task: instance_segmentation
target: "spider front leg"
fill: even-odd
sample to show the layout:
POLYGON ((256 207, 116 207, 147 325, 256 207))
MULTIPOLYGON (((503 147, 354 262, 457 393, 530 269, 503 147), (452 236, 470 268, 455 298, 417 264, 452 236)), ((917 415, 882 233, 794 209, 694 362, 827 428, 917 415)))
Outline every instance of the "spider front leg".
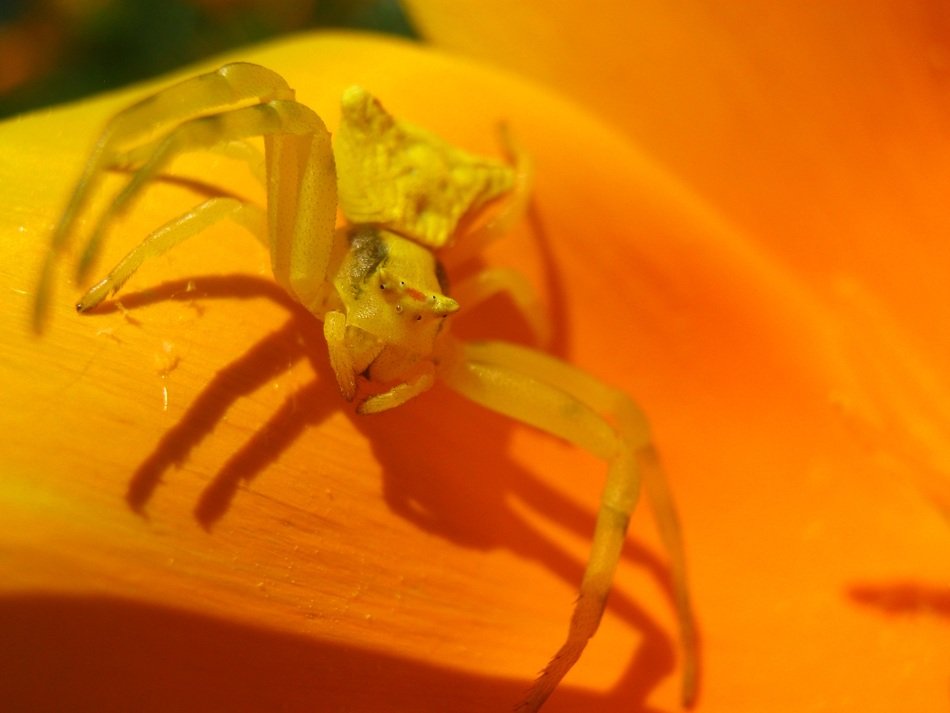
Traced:
POLYGON ((519 709, 536 712, 575 663, 599 626, 624 541, 629 518, 637 502, 641 483, 645 485, 664 544, 670 555, 675 600, 684 655, 683 702, 688 705, 694 699, 697 657, 694 621, 687 591, 685 564, 678 519, 642 413, 626 395, 607 386, 582 371, 545 354, 508 343, 484 342, 458 345, 442 363, 442 375, 448 385, 475 402, 574 443, 608 462, 608 472, 596 521, 591 553, 582 581, 566 641, 542 673, 519 709))
POLYGON ((522 273, 510 268, 495 267, 481 270, 458 284, 453 290, 453 297, 469 311, 491 297, 500 294, 507 295, 530 328, 536 345, 541 348, 547 347, 551 339, 552 327, 547 313, 538 295, 522 273))
MULTIPOLYGON (((265 138, 268 203, 267 239, 277 280, 302 301, 311 299, 325 279, 336 213, 336 182, 328 130, 313 111, 293 100, 293 92, 278 74, 257 65, 237 63, 183 82, 147 98, 117 114, 107 126, 91 154, 52 237, 41 270, 34 304, 33 327, 40 332, 47 307, 53 265, 66 247, 76 220, 107 169, 127 162, 139 167, 99 218, 77 263, 79 280, 98 253, 103 233, 113 218, 127 208, 144 187, 179 153, 198 150, 211 150, 260 135, 265 138), (257 103, 230 109, 226 108, 251 101, 257 103)), ((86 308, 122 283, 148 257, 155 256, 221 218, 231 216, 264 240, 265 233, 258 218, 226 201, 211 199, 158 230, 116 267, 114 279, 98 284, 86 308)))
POLYGON ((246 229, 266 245, 266 230, 265 217, 260 209, 233 198, 220 197, 207 200, 184 215, 170 221, 150 234, 132 250, 101 280, 90 288, 76 304, 77 311, 85 312, 94 308, 111 294, 115 294, 146 260, 160 255, 207 227, 224 219, 229 218, 246 229))

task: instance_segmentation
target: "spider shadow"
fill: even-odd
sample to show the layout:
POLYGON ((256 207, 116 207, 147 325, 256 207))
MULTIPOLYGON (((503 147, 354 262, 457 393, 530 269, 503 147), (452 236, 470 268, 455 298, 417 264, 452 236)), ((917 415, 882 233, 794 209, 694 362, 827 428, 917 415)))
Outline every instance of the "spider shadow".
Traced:
MULTIPOLYGON (((122 310, 131 324, 140 324, 130 313, 135 308, 158 302, 179 301, 194 302, 195 298, 241 300, 266 298, 288 312, 288 321, 252 346, 243 356, 218 371, 178 423, 165 433, 151 454, 133 473, 125 498, 133 512, 145 516, 145 507, 168 469, 182 467, 191 451, 213 430, 232 404, 273 380, 306 357, 319 378, 297 391, 252 438, 228 460, 201 496, 194 513, 198 522, 208 531, 223 514, 243 482, 249 482, 301 435, 308 426, 315 426, 340 407, 335 378, 329 366, 324 338, 319 323, 276 282, 244 274, 180 278, 97 306, 96 314, 122 310)), ((564 313, 564 295, 540 215, 533 203, 525 211, 547 279, 552 316, 564 313)), ((529 330, 523 319, 502 300, 493 297, 489 305, 511 312, 493 320, 491 326, 519 324, 519 328, 499 337, 515 340, 529 330)), ((569 337, 563 320, 554 320, 550 351, 563 354, 569 337)), ((353 419, 358 428, 367 422, 363 419, 353 419)), ((477 268, 477 260, 461 267, 477 268)))
POLYGON ((933 616, 950 621, 950 587, 916 582, 909 580, 899 580, 891 582, 867 582, 855 583, 848 587, 846 594, 850 601, 886 616, 895 617, 911 617, 922 614, 933 616))
MULTIPOLYGON (((487 411, 444 388, 436 387, 428 400, 404 405, 402 414, 391 413, 355 422, 360 430, 366 434, 378 461, 383 465, 383 496, 392 510, 427 531, 466 547, 483 551, 506 549, 529 561, 536 562, 572 586, 580 584, 585 563, 565 553, 559 544, 530 524, 519 510, 528 508, 580 537, 589 538, 594 531, 594 515, 546 485, 536 474, 511 460, 511 437, 515 426, 503 417, 487 411), (444 453, 477 453, 477 458, 445 460, 444 453), (439 440, 439 449, 433 449, 431 438, 439 440), (477 449, 465 440, 477 438, 477 449)), ((675 669, 675 649, 672 640, 644 608, 624 592, 613 591, 608 601, 608 609, 641 637, 625 674, 609 695, 622 699, 631 711, 645 710, 647 699, 660 681, 675 669)), ((629 539, 623 551, 623 558, 648 571, 672 599, 665 565, 648 549, 629 539)), ((565 633, 571 601, 564 601, 565 633)), ((594 470, 590 474, 595 489, 599 474, 594 470)))
MULTIPOLYGON (((534 474, 514 463, 509 454, 513 424, 476 406, 439 385, 432 391, 392 412, 361 418, 346 410, 356 428, 368 437, 383 472, 382 494, 391 509, 423 529, 466 547, 485 550, 503 547, 540 564, 574 586, 581 580, 583 564, 564 553, 558 545, 529 525, 510 503, 514 498, 582 537, 591 536, 595 517, 547 486, 534 474), (444 452, 473 452, 464 446, 474 433, 478 440, 477 460, 446 462, 444 452), (431 446, 434 440, 443 445, 436 452, 431 446)), ((319 322, 271 280, 241 274, 182 279, 121 299, 126 308, 170 300, 266 298, 286 309, 289 318, 231 363, 219 370, 175 425, 167 431, 130 478, 126 499, 131 508, 142 515, 167 470, 185 463, 190 452, 207 437, 237 400, 276 379, 295 363, 307 359, 317 377, 293 393, 271 418, 225 463, 200 496, 193 513, 200 525, 209 531, 224 516, 241 487, 260 475, 305 431, 339 410, 341 403, 319 322)), ((632 710, 647 710, 646 700, 657 684, 675 668, 673 642, 644 609, 624 593, 614 591, 607 607, 640 635, 641 640, 621 681, 607 697, 621 697, 632 710)), ((653 553, 629 541, 622 556, 648 571, 671 598, 666 567, 653 553)), ((486 325, 517 324, 519 317, 503 303, 486 325)), ((554 352, 562 351, 567 336, 563 329, 556 334, 554 352)), ((115 304, 105 304, 98 311, 116 309, 115 304)))
MULTIPOLYGON (((190 278, 168 282, 149 290, 124 296, 121 303, 123 309, 131 309, 155 302, 190 301, 197 299, 268 299, 286 309, 290 316, 284 324, 261 339, 239 358, 219 370, 203 389, 178 422, 163 435, 152 452, 135 470, 127 488, 126 500, 132 510, 144 516, 146 506, 168 470, 182 466, 192 450, 210 434, 235 402, 277 378, 302 359, 325 349, 321 330, 314 326, 315 320, 274 282, 262 278, 239 274, 190 278)), ((330 379, 323 376, 294 393, 255 435, 227 461, 204 491, 194 511, 197 520, 207 531, 222 517, 242 484, 250 481, 261 472, 309 426, 318 424, 337 409, 332 374, 330 379)), ((119 305, 110 302, 98 308, 97 312, 115 311, 119 305)))

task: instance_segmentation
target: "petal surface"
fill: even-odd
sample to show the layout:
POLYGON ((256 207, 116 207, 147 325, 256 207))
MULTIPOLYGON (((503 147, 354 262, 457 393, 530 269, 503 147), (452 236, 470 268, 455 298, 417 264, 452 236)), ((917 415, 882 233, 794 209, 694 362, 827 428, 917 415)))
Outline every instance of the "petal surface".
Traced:
POLYGON ((842 408, 851 413, 864 439, 897 441, 904 454, 895 470, 918 483, 946 511, 950 511, 950 465, 942 451, 949 436, 950 375, 943 366, 950 358, 950 215, 944 193, 950 179, 950 71, 950 16, 941 2, 891 0, 870 6, 852 0, 830 4, 774 3, 626 2, 563 3, 437 2, 410 0, 407 4, 422 32, 436 44, 530 76, 570 96, 617 127, 811 287, 830 314, 846 355, 849 386, 839 392, 842 408))
MULTIPOLYGON (((271 281, 264 249, 232 227, 220 225, 140 270, 112 308, 77 317, 65 270, 49 328, 41 339, 28 331, 30 303, 45 242, 92 138, 107 116, 145 93, 138 88, 1 124, 0 272, 3 276, 0 445, 0 617, 5 635, 0 693, 25 708, 53 708, 65 699, 87 710, 122 709, 149 699, 156 709, 309 710, 481 711, 509 709, 560 642, 586 554, 603 468, 583 453, 484 412, 439 388, 394 412, 362 419, 343 407, 316 324, 271 281)), ((848 710, 936 709, 946 697, 946 524, 914 491, 890 476, 891 446, 853 438, 854 422, 833 398, 842 381, 842 346, 812 290, 617 132, 549 93, 510 76, 414 46, 352 35, 303 37, 234 56, 279 70, 333 129, 343 88, 355 82, 372 90, 394 114, 437 132, 467 150, 497 155, 496 126, 504 120, 537 162, 536 218, 487 251, 486 263, 520 266, 544 296, 557 326, 553 351, 632 393, 647 410, 681 505, 703 638, 704 676, 699 709, 848 710)), ((660 549, 647 516, 639 512, 602 630, 545 711, 675 709, 675 638, 660 549)), ((255 198, 252 178, 221 156, 196 156, 174 164, 176 179, 159 184, 115 226, 99 267, 109 266, 150 229, 201 199, 203 180, 255 198)), ((460 335, 524 339, 527 329, 504 302, 456 321, 460 335)))

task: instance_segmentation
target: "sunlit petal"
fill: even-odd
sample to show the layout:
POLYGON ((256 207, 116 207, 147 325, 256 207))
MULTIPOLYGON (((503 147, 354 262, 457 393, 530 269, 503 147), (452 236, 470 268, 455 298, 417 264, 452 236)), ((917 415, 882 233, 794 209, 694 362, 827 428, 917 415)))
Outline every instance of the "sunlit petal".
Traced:
MULTIPOLYGON (((266 255, 253 239, 222 225, 137 273, 117 307, 77 317, 65 273, 47 333, 39 340, 27 328, 37 266, 59 208, 97 128, 113 111, 142 95, 139 89, 1 125, 0 269, 6 289, 2 304, 0 493, 1 693, 24 708, 52 708, 63 700, 91 709, 122 709, 150 696, 158 709, 506 710, 561 641, 588 544, 603 466, 581 453, 482 411, 439 389, 391 413, 360 419, 343 407, 316 324, 270 281, 266 255)), ((473 151, 497 153, 496 126, 503 120, 537 161, 537 221, 494 246, 487 260, 524 268, 552 308, 556 353, 633 393, 648 411, 683 511, 706 662, 701 705, 705 711, 757 706, 794 712, 824 704, 838 710, 935 709, 945 697, 946 614, 939 606, 949 534, 939 517, 876 463, 878 452, 845 437, 850 423, 828 389, 840 371, 841 346, 813 292, 747 234, 625 139, 549 93, 499 73, 408 46, 344 35, 296 40, 240 55, 283 72, 304 101, 334 124, 341 90, 353 81, 373 89, 389 109, 473 151)), ((676 708, 675 635, 659 548, 647 517, 639 514, 601 632, 550 703, 550 711, 676 708)), ((102 268, 167 216, 196 202, 198 187, 182 181, 158 185, 114 230, 102 268)), ((523 339, 528 331, 503 304, 458 322, 458 332, 523 339)), ((198 157, 175 170, 251 194, 254 182, 222 157, 198 157)))

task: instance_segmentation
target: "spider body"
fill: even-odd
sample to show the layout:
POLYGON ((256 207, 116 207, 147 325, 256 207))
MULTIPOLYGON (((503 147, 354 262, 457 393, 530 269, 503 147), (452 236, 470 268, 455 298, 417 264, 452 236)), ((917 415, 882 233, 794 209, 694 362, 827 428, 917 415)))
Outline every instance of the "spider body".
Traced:
POLYGON ((631 515, 643 484, 669 555, 674 597, 684 655, 683 699, 690 703, 695 691, 696 649, 679 526, 673 502, 653 448, 646 419, 631 398, 577 368, 537 350, 504 342, 462 342, 451 335, 450 320, 500 291, 509 294, 543 345, 549 327, 532 289, 516 272, 500 268, 486 270, 454 286, 450 294, 437 252, 456 241, 471 254, 506 231, 525 210, 532 169, 527 157, 507 142, 508 161, 473 156, 420 129, 394 119, 368 92, 354 86, 343 94, 340 126, 332 142, 322 119, 300 102, 280 75, 257 65, 235 63, 171 86, 121 111, 109 122, 95 146, 53 234, 36 289, 34 328, 43 327, 55 267, 104 172, 120 167, 132 175, 95 222, 76 266, 82 281, 113 218, 126 209, 175 156, 186 151, 218 151, 245 159, 266 190, 266 207, 227 195, 213 196, 152 232, 78 301, 77 309, 85 312, 119 289, 144 261, 172 249, 213 223, 229 219, 252 233, 269 252, 275 280, 323 323, 330 361, 341 394, 363 414, 395 408, 429 389, 437 378, 472 401, 578 445, 604 460, 608 467, 591 550, 565 641, 529 692, 519 709, 536 712, 577 660, 600 622, 631 515), (474 219, 493 203, 495 214, 478 224, 474 219), (263 138, 263 155, 248 141, 263 138), (337 227, 338 207, 346 221, 337 227))

